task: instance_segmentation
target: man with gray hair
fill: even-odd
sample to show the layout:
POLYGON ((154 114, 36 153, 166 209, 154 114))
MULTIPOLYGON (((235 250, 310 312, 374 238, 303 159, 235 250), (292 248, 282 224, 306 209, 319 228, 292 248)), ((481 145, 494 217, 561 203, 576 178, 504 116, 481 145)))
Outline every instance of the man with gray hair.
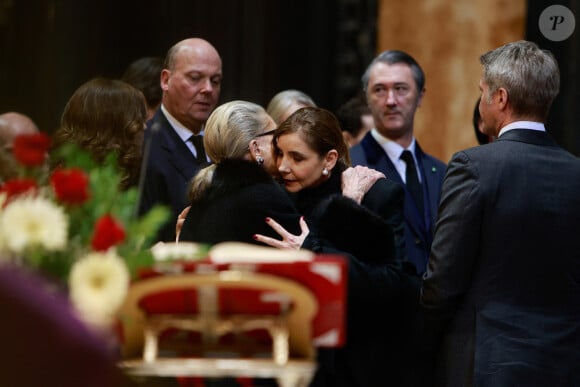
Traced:
POLYGON ((421 300, 428 335, 426 341, 433 350, 437 386, 580 386, 580 374, 577 369, 580 361, 580 250, 577 243, 580 226, 580 160, 556 144, 544 127, 551 104, 559 92, 560 80, 558 65, 552 54, 527 41, 517 41, 500 47, 481 56, 483 72, 480 82, 481 100, 479 105, 484 133, 498 138, 491 143, 456 153, 450 161, 443 184, 441 202, 429 262, 422 287, 421 300))

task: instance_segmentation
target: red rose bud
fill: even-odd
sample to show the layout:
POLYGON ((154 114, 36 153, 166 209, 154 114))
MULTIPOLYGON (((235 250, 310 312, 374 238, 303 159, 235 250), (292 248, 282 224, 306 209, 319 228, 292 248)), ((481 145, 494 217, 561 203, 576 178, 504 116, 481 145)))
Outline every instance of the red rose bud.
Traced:
POLYGON ((126 235, 122 225, 117 222, 111 215, 107 214, 98 219, 95 225, 95 229, 93 234, 91 243, 92 247, 95 251, 105 251, 124 240, 126 235))
POLYGON ((47 134, 40 132, 41 133, 19 135, 14 138, 13 147, 13 154, 15 159, 21 164, 25 166, 41 166, 45 161, 50 144, 50 139, 47 134))
POLYGON ((19 195, 27 193, 36 194, 38 187, 36 180, 25 178, 16 178, 6 181, 0 188, 0 193, 6 193, 7 197, 7 202, 12 198, 19 195))
POLYGON ((56 195, 57 199, 61 202, 68 204, 76 205, 84 203, 89 197, 89 176, 82 170, 77 168, 63 169, 57 168, 50 177, 50 181, 56 195))

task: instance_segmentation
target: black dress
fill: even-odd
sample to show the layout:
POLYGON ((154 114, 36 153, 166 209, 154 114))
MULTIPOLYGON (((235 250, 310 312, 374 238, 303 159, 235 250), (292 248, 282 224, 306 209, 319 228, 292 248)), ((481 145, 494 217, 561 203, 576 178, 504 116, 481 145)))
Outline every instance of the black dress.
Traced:
MULTIPOLYGON (((390 214, 377 214, 341 195, 341 173, 334 173, 320 186, 302 190, 291 196, 299 212, 303 214, 322 246, 320 252, 327 250, 324 246, 330 246, 343 252, 349 259, 349 281, 347 327, 347 345, 339 350, 319 350, 320 366, 311 386, 322 387, 352 387, 419 386, 423 366, 420 354, 420 343, 421 321, 419 313, 419 279, 412 265, 401 261, 397 249, 399 245, 392 228, 385 220, 390 214)), ((403 202, 393 205, 402 209, 403 202)), ((387 202, 383 208, 391 206, 387 202)), ((338 172, 344 169, 339 167, 338 172)))
POLYGON ((212 181, 201 197, 190 204, 191 208, 184 222, 180 236, 180 241, 192 241, 200 243, 213 244, 225 241, 235 241, 258 244, 253 238, 253 234, 260 234, 279 239, 279 235, 266 224, 265 218, 270 217, 274 219, 290 232, 294 234, 300 234, 299 220, 300 216, 286 193, 261 166, 247 161, 230 159, 223 161, 216 165, 212 181))

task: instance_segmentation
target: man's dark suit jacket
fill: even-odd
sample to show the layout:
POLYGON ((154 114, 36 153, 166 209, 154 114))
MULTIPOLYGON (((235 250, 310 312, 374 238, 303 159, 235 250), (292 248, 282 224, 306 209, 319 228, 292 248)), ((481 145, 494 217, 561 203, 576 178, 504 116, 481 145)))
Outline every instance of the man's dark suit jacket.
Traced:
POLYGON ((140 197, 139 213, 143 214, 156 204, 161 204, 169 206, 171 210, 171 217, 164 227, 159 231, 158 240, 169 241, 175 241, 175 225, 178 214, 188 205, 187 196, 187 188, 192 177, 203 167, 208 163, 199 163, 172 127, 160 108, 154 117, 149 121, 145 132, 144 151, 144 163, 147 163, 141 186, 140 197))
POLYGON ((421 298, 427 326, 435 337, 430 342, 437 346, 437 383, 442 386, 580 386, 580 249, 578 245, 580 234, 580 160, 559 147, 545 132, 522 129, 515 129, 505 133, 492 143, 457 153, 450 162, 443 185, 442 197, 428 269, 424 279, 421 298))
POLYGON ((350 153, 352 164, 366 166, 384 173, 387 179, 392 180, 402 185, 405 189, 404 215, 405 219, 405 242, 408 260, 415 265, 419 275, 425 272, 432 240, 434 222, 436 217, 440 198, 441 186, 446 167, 444 163, 423 152, 417 142, 415 153, 417 159, 421 175, 423 191, 425 214, 420 214, 409 192, 393 164, 384 150, 369 132, 360 143, 351 148, 350 153))

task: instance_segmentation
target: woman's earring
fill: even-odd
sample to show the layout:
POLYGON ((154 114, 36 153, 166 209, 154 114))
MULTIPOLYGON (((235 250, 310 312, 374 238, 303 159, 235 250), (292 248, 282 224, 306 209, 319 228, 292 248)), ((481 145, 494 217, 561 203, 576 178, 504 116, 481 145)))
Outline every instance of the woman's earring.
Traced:
POLYGON ((261 155, 257 155, 259 156, 256 156, 256 161, 258 165, 263 165, 264 161, 264 159, 261 155))
POLYGON ((329 172, 327 168, 324 168, 322 171, 322 175, 324 176, 328 176, 329 174, 329 172))

